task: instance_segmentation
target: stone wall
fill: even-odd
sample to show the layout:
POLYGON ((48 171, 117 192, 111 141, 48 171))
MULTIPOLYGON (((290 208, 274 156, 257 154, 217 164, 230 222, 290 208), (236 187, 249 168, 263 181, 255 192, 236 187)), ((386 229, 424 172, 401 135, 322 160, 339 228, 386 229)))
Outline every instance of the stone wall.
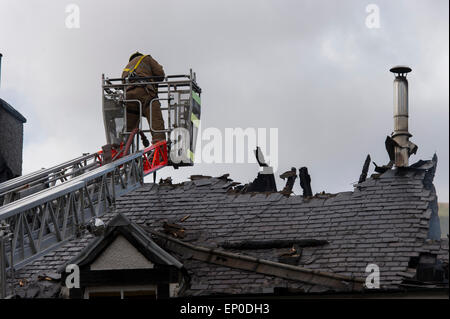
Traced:
POLYGON ((22 158, 23 136, 23 124, 14 117, 4 109, 0 108, 0 153, 10 169, 15 176, 18 176, 22 174, 22 158))

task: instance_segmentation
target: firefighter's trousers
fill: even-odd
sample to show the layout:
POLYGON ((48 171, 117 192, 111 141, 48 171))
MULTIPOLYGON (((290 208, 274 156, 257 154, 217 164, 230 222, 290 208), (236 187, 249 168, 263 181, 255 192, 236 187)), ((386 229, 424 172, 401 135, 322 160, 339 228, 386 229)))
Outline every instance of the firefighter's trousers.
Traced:
MULTIPOLYGON (((150 109, 149 105, 152 99, 157 96, 152 92, 147 91, 144 87, 134 87, 126 92, 126 100, 139 100, 142 104, 142 116, 146 117, 149 124, 153 130, 164 130, 164 121, 161 110, 161 106, 159 101, 153 101, 152 106, 152 118, 150 121, 150 109)), ((139 104, 136 102, 127 102, 127 131, 131 131, 135 128, 139 127, 139 104)), ((152 145, 158 141, 165 140, 167 135, 163 132, 151 132, 152 136, 152 145)))

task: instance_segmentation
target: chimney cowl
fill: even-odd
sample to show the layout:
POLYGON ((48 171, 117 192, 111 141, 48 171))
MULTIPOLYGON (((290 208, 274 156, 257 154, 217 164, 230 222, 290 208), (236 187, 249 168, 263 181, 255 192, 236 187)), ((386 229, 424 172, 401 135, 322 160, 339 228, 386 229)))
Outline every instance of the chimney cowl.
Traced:
POLYGON ((409 67, 407 66, 397 65, 399 66, 392 67, 390 70, 390 72, 397 74, 397 76, 407 77, 406 76, 406 74, 411 72, 413 70, 409 67))

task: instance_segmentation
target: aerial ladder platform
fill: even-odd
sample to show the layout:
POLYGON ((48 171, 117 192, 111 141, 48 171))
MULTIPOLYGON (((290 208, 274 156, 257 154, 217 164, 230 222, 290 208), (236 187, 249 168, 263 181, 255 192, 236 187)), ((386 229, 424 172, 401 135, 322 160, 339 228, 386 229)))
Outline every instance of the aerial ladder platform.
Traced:
POLYGON ((100 151, 90 154, 86 154, 55 166, 12 179, 0 184, 0 297, 5 295, 6 277, 43 255, 63 245, 77 236, 91 223, 113 208, 117 198, 141 186, 145 176, 152 174, 155 181, 157 171, 167 166, 192 166, 194 162, 195 147, 201 112, 201 90, 196 81, 196 75, 191 71, 186 75, 168 75, 162 80, 149 77, 135 77, 128 79, 102 77, 102 108, 107 143, 100 151), (150 121, 148 130, 142 129, 142 105, 140 101, 126 98, 126 89, 131 86, 145 86, 158 85, 158 96, 153 100, 159 100, 165 121, 165 128, 162 132, 166 133, 167 139, 150 146, 146 137, 151 131, 155 132, 150 121), (137 104, 140 115, 139 127, 129 131, 126 126, 127 106, 137 104))

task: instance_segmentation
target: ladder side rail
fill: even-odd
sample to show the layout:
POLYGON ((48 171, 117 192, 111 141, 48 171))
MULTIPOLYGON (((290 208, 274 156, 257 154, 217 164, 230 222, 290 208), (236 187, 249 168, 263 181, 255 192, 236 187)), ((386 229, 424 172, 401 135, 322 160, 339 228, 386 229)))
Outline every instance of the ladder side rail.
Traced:
MULTIPOLYGON (((81 165, 77 168, 72 167, 70 172, 60 175, 60 172, 51 173, 43 177, 34 180, 26 184, 27 188, 30 188, 37 185, 42 183, 51 187, 56 186, 56 183, 62 178, 66 179, 69 177, 78 176, 84 172, 91 169, 99 167, 101 165, 100 162, 93 162, 93 163, 82 166, 81 165)), ((16 191, 24 190, 24 186, 22 185, 1 194, 0 193, 0 197, 16 191)))
POLYGON ((66 162, 57 165, 53 167, 47 169, 43 169, 30 173, 26 175, 20 176, 10 180, 0 183, 0 193, 2 193, 18 186, 29 183, 36 179, 40 178, 49 174, 53 172, 57 172, 61 170, 94 157, 96 156, 96 153, 87 155, 81 156, 66 162))
POLYGON ((95 168, 100 165, 98 153, 94 153, 88 155, 82 156, 75 159, 50 168, 37 171, 5 182, 0 185, 0 206, 7 204, 20 198, 20 197, 29 196, 27 193, 36 193, 34 189, 40 185, 44 188, 53 187, 61 179, 65 179, 72 178, 87 170, 95 168))

